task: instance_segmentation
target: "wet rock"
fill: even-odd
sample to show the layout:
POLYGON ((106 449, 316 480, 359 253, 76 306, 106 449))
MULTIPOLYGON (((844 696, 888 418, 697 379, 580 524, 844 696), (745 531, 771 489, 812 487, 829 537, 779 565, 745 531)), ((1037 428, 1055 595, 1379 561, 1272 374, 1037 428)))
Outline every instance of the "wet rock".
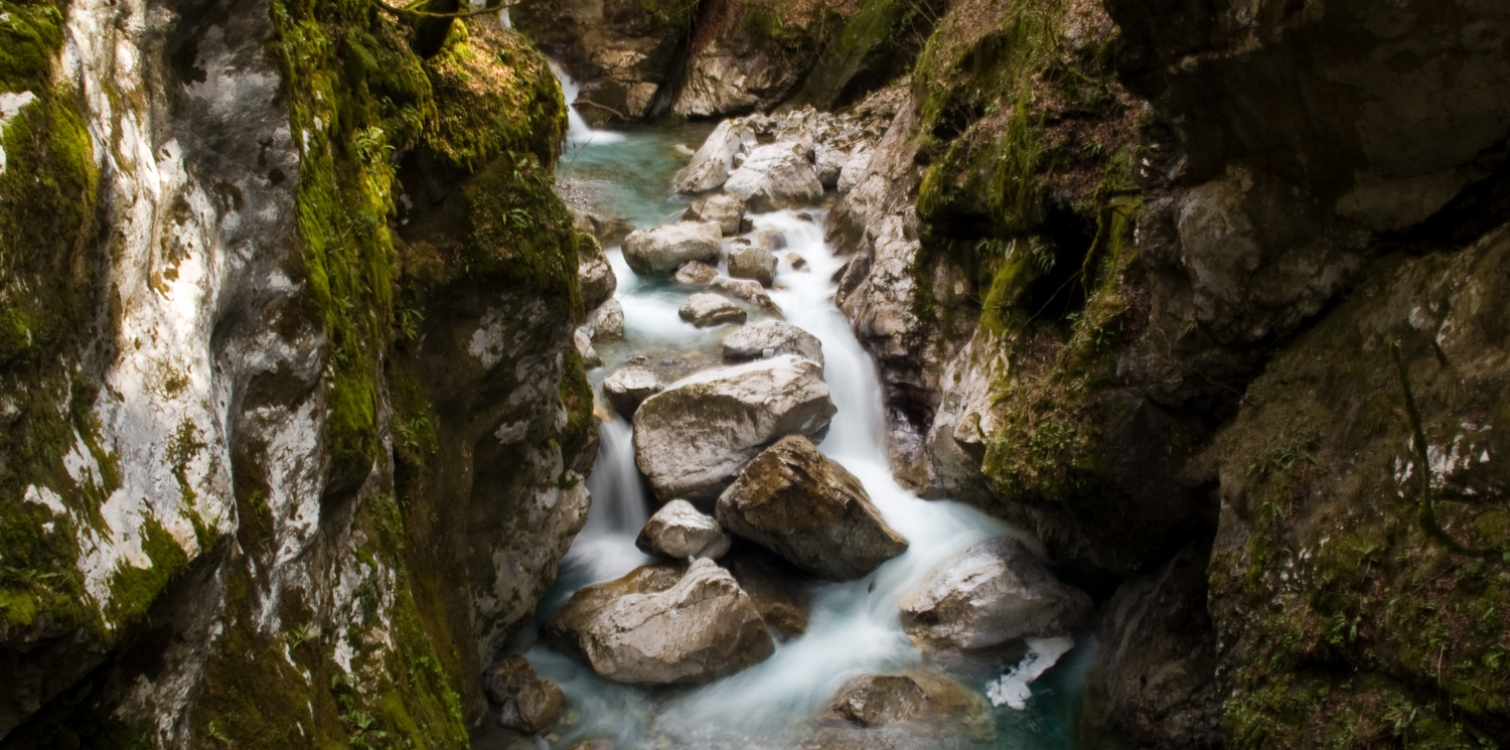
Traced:
POLYGON ((755 232, 753 236, 753 242, 758 246, 773 252, 787 248, 787 242, 784 233, 780 229, 772 227, 766 227, 755 232))
POLYGON ((492 666, 484 674, 484 690, 491 702, 499 708, 498 722, 501 726, 528 734, 535 734, 547 731, 557 723, 566 708, 566 695, 554 681, 538 678, 531 664, 523 656, 511 655, 492 666))
POLYGON ((658 275, 669 274, 690 261, 715 262, 720 253, 722 233, 718 224, 711 222, 692 222, 684 221, 647 230, 638 230, 625 239, 623 249, 625 259, 632 270, 641 275, 658 275))
POLYGON ((735 159, 748 153, 757 143, 755 132, 739 120, 726 120, 719 125, 696 152, 687 166, 674 177, 673 186, 678 193, 694 195, 722 188, 735 169, 735 159))
POLYGON ((766 287, 772 286, 774 282, 777 259, 768 249, 752 245, 736 244, 728 253, 728 268, 730 277, 756 280, 766 287))
POLYGON ((589 369, 603 366, 603 361, 592 345, 591 333, 584 327, 578 327, 574 333, 574 344, 578 354, 582 359, 585 366, 589 369))
POLYGON ((763 620, 783 641, 806 633, 809 621, 810 598, 806 590, 807 579, 803 574, 784 560, 758 545, 742 543, 720 562, 735 578, 754 603, 763 620))
POLYGON ((695 201, 688 209, 683 218, 687 220, 718 222, 725 237, 739 234, 745 215, 745 207, 742 202, 731 196, 719 194, 695 201))
POLYGON ((1027 637, 1068 636, 1089 626, 1093 605, 1088 595, 1057 580, 1020 540, 1003 537, 980 542, 933 574, 919 590, 901 602, 903 628, 910 634, 939 646, 963 649, 983 649, 1027 637))
POLYGON ((766 547, 809 574, 833 580, 850 580, 864 576, 907 549, 907 540, 890 528, 873 505, 859 480, 842 467, 821 454, 807 437, 795 435, 781 439, 750 462, 717 501, 716 516, 727 531, 766 547))
POLYGON ((722 342, 723 357, 736 361, 763 359, 786 354, 794 355, 808 359, 820 365, 824 364, 822 345, 817 337, 794 325, 781 321, 765 321, 742 327, 725 336, 722 342))
POLYGON ((616 299, 609 299, 598 307, 589 317, 586 325, 591 331, 592 341, 600 343, 616 341, 623 339, 625 334, 625 322, 622 304, 616 299))
POLYGON ((579 257, 578 278, 585 306, 589 309, 594 309, 611 299, 617 288, 617 278, 604 252, 597 242, 583 242, 579 257))
POLYGON ((807 261, 800 255, 796 253, 788 253, 783 257, 794 270, 803 270, 807 268, 807 261))
POLYGON ((692 261, 678 269, 673 278, 679 283, 695 286, 706 286, 719 275, 717 269, 701 261, 692 261))
POLYGON ((680 318, 692 323, 699 328, 709 327, 731 323, 743 323, 749 315, 743 308, 721 295, 706 293, 698 293, 692 295, 679 311, 680 318))
POLYGON ((693 501, 712 501, 728 486, 739 472, 765 446, 782 437, 797 434, 812 436, 824 434, 835 411, 820 365, 791 355, 749 364, 700 372, 675 383, 661 393, 647 399, 635 414, 636 463, 650 481, 658 499, 684 498, 693 501))
POLYGON ((609 401, 619 413, 627 419, 632 419, 635 412, 644 400, 661 391, 663 386, 656 374, 647 368, 636 366, 631 366, 615 371, 603 383, 603 389, 609 401))
POLYGON ((900 675, 861 675, 846 682, 820 711, 819 721, 841 721, 867 728, 901 724, 911 734, 927 736, 963 736, 975 742, 987 741, 995 735, 990 709, 983 698, 965 686, 937 672, 929 670, 914 670, 900 675))
POLYGON ((700 512, 690 503, 684 500, 673 500, 665 505, 650 518, 636 539, 635 545, 645 553, 680 560, 692 558, 718 559, 729 551, 731 541, 716 520, 700 512))
POLYGON ((811 148, 795 142, 785 142, 759 147, 750 152, 743 163, 728 179, 724 186, 725 191, 744 202, 750 210, 759 213, 813 205, 822 199, 823 188, 809 158, 811 148))
POLYGON ((717 276, 708 285, 709 289, 747 302, 753 305, 763 313, 778 318, 784 316, 781 308, 771 299, 760 282, 750 279, 734 279, 724 276, 717 276))
POLYGON ((774 642, 751 601, 728 572, 706 559, 698 559, 687 567, 664 565, 642 567, 619 580, 581 590, 541 628, 547 642, 586 661, 599 675, 617 682, 652 685, 678 685, 701 684, 738 671, 764 660, 774 651, 774 642))

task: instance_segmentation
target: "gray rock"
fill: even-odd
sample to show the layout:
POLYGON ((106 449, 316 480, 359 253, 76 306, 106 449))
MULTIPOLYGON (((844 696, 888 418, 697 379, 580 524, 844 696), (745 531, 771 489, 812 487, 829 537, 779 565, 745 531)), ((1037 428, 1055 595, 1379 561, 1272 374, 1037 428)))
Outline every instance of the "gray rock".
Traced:
POLYGON ((715 519, 698 511, 691 503, 679 499, 668 502, 650 518, 636 539, 636 546, 646 553, 678 560, 693 558, 718 559, 729 551, 731 541, 715 519))
POLYGON ((750 462, 717 502, 716 517, 728 532, 761 544, 809 574, 835 580, 850 580, 864 576, 907 549, 908 541, 889 527, 871 502, 860 480, 819 452, 809 439, 796 434, 781 439, 750 462))
POLYGON ((1089 626, 1093 603, 1085 593, 1055 579, 1022 542, 1011 538, 996 538, 977 544, 933 574, 923 586, 901 603, 903 627, 908 633, 939 646, 962 649, 987 648, 1023 638, 1070 635, 1089 626))
POLYGON ((807 261, 800 255, 796 253, 787 253, 783 257, 794 270, 803 270, 807 268, 807 261))
POLYGON ((760 282, 750 279, 734 279, 724 276, 717 276, 708 285, 709 289, 747 302, 753 305, 763 313, 778 318, 784 316, 781 308, 771 299, 760 282))
POLYGON ((872 153, 870 149, 858 149, 846 161, 837 180, 835 187, 840 194, 847 194, 859 183, 869 169, 872 153))
POLYGON ((731 236, 739 234, 745 215, 745 205, 735 197, 719 194, 695 201, 684 214, 683 219, 697 221, 708 221, 718 223, 724 236, 731 236))
POLYGON ((644 400, 661 391, 663 386, 655 373, 643 367, 631 366, 615 371, 603 383, 603 389, 609 401, 619 413, 630 420, 644 400))
POLYGON ((824 362, 821 342, 817 337, 794 325, 781 321, 764 321, 742 327, 725 336, 722 342, 723 356, 727 359, 737 361, 762 359, 785 354, 800 356, 823 366, 824 362))
POLYGON ((616 299, 609 299, 596 308, 588 318, 587 326, 591 331, 592 342, 611 342, 623 339, 625 334, 625 322, 622 304, 616 299))
POLYGON ((706 286, 720 275, 716 268, 700 261, 692 261, 678 269, 673 278, 679 283, 695 286, 706 286))
POLYGON ((767 658, 774 650, 774 642, 751 601, 729 573, 707 559, 698 559, 689 566, 658 565, 640 568, 619 580, 582 589, 542 627, 542 637, 553 646, 584 659, 601 677, 618 682, 651 685, 698 685, 741 670, 767 658))
POLYGON ((728 253, 728 268, 730 277, 756 280, 766 287, 773 286, 777 261, 773 253, 762 247, 751 245, 736 244, 728 253))
POLYGON ((848 152, 820 142, 815 147, 815 171, 821 185, 825 188, 835 188, 850 157, 848 152))
POLYGON ((680 318, 692 323, 699 328, 709 327, 731 323, 743 323, 749 315, 743 308, 719 294, 698 293, 692 295, 679 311, 680 318))
POLYGON ((765 447, 783 436, 798 434, 812 436, 825 433, 836 408, 822 379, 822 368, 810 361, 790 355, 749 364, 706 371, 689 376, 646 400, 634 416, 636 461, 661 500, 683 498, 694 501, 713 501, 735 478, 739 471, 765 447))
POLYGON ((686 263, 693 261, 714 262, 720 254, 722 233, 718 224, 711 222, 688 222, 684 221, 647 230, 636 231, 625 239, 623 249, 625 260, 634 272, 643 275, 657 275, 670 274, 686 263))
POLYGON ((755 232, 753 236, 753 244, 773 252, 787 248, 787 241, 782 230, 772 227, 766 227, 755 232))
POLYGON ((756 145, 756 134, 739 120, 726 120, 719 125, 693 156, 687 167, 678 173, 673 181, 673 187, 679 193, 691 195, 717 190, 725 184, 735 169, 735 157, 745 155, 756 145))
POLYGON ((573 340, 577 352, 582 359, 588 370, 603 366, 603 361, 592 345, 591 335, 585 326, 576 329, 573 340))
POLYGON ((578 277, 585 306, 589 309, 594 309, 611 299, 617 288, 617 278, 606 256, 598 243, 594 241, 581 243, 585 246, 579 254, 579 262, 578 277))
POLYGON ((761 213, 790 208, 798 208, 815 204, 823 198, 823 188, 809 158, 811 148, 795 142, 782 142, 753 149, 739 168, 731 174, 724 186, 726 192, 744 202, 751 211, 761 213))
POLYGON ((934 670, 913 670, 899 675, 860 675, 846 682, 819 712, 819 721, 840 721, 866 728, 897 725, 909 734, 927 736, 963 736, 975 742, 989 741, 995 734, 990 708, 982 697, 964 685, 934 670))

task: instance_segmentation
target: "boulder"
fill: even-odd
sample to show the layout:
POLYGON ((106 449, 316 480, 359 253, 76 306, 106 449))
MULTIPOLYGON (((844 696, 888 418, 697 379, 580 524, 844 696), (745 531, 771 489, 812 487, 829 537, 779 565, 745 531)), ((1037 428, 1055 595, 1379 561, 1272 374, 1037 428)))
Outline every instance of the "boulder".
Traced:
POLYGON ((869 167, 871 159, 871 149, 858 150, 848 158, 843 167, 836 183, 836 189, 841 194, 847 194, 863 179, 869 167))
POLYGON ((645 367, 632 366, 620 369, 609 375, 602 384, 606 397, 616 410, 627 419, 632 419, 635 412, 644 400, 661 391, 663 386, 655 373, 645 367))
POLYGON ((713 501, 763 448, 785 435, 824 435, 835 410, 820 365, 798 357, 784 356, 748 364, 705 371, 685 378, 646 400, 635 414, 636 463, 650 481, 658 499, 684 498, 693 501, 713 501))
POLYGON ((740 671, 767 658, 774 650, 774 642, 750 599, 729 573, 707 559, 698 559, 688 566, 658 565, 643 567, 616 581, 581 589, 541 629, 542 638, 557 648, 582 659, 602 677, 616 682, 649 685, 697 685, 740 671))
POLYGON ((578 279, 586 309, 594 309, 611 299, 617 288, 617 278, 605 254, 597 242, 588 241, 581 243, 583 247, 579 255, 578 279))
POLYGON ((576 329, 574 333, 574 345, 586 368, 593 369, 603 365, 603 361, 592 345, 592 338, 590 333, 585 326, 576 329))
POLYGON ((624 311, 621 303, 616 299, 609 299, 596 308, 589 317, 586 325, 591 332, 591 341, 599 343, 617 341, 623 339, 625 335, 625 324, 624 311))
POLYGON ((788 253, 783 257, 794 270, 803 270, 807 268, 807 261, 800 255, 796 253, 788 253))
POLYGON ((780 355, 795 355, 823 365, 824 361, 821 343, 817 337, 794 325, 781 321, 764 321, 737 329, 723 338, 722 345, 723 356, 727 359, 737 361, 764 359, 780 355))
POLYGON ((810 148, 800 143, 783 142, 759 147, 751 151, 741 166, 731 174, 724 186, 726 192, 744 202, 749 210, 760 213, 817 204, 823 198, 823 188, 809 158, 810 148))
POLYGON ((964 685, 934 670, 913 670, 899 675, 861 675, 847 681, 821 709, 818 717, 820 721, 840 721, 866 728, 897 725, 911 734, 929 736, 962 736, 976 742, 988 741, 994 737, 994 724, 989 706, 982 697, 964 685))
POLYGON ((673 278, 676 282, 692 286, 706 286, 719 275, 717 269, 701 261, 692 261, 678 269, 673 278))
POLYGON ((814 148, 815 158, 814 165, 816 174, 821 185, 825 188, 833 189, 837 186, 843 170, 849 161, 849 152, 820 142, 814 148))
POLYGON ((716 517, 727 531, 772 550, 806 573, 831 580, 851 580, 868 574, 884 562, 905 552, 909 543, 886 524, 858 479, 822 454, 805 436, 786 436, 752 460, 717 501, 716 517))
POLYGON ((903 628, 910 634, 935 645, 960 649, 988 648, 1023 638, 1071 635, 1090 626, 1093 606, 1088 594, 1058 581, 1020 540, 998 537, 975 545, 931 576, 922 588, 901 602, 903 628))
POLYGON ((734 197, 722 194, 718 194, 694 201, 684 215, 685 220, 714 222, 719 224, 724 237, 738 235, 744 222, 745 208, 743 203, 734 197))
POLYGON ((781 308, 771 299, 760 282, 750 279, 733 279, 723 276, 717 276, 708 285, 709 289, 747 302, 753 305, 766 315, 779 318, 783 316, 781 308))
POLYGON ((692 195, 713 191, 723 186, 735 170, 735 158, 745 154, 756 145, 756 134, 747 126, 739 120, 726 120, 719 125, 696 152, 687 166, 674 177, 673 186, 678 193, 692 195))
POLYGON ((645 553, 680 560, 692 558, 718 559, 728 552, 731 542, 715 519, 700 512, 688 501, 677 499, 666 504, 650 518, 636 539, 635 545, 645 553))
POLYGON ((764 622, 783 640, 793 638, 806 632, 809 622, 810 599, 807 589, 807 577, 784 560, 757 545, 743 544, 721 560, 721 565, 731 573, 754 603, 764 622))
POLYGON ((785 249, 788 245, 784 232, 780 229, 773 227, 767 227, 757 230, 753 235, 753 244, 773 252, 785 249))
POLYGON ((639 230, 629 235, 624 242, 623 249, 625 260, 635 273, 643 275, 669 274, 688 262, 695 261, 715 262, 721 251, 722 232, 718 224, 711 222, 695 222, 683 221, 649 230, 639 230))
POLYGON ((555 725, 566 709, 566 695, 554 681, 538 678, 528 660, 518 655, 512 655, 495 664, 484 673, 484 690, 491 702, 499 708, 498 722, 501 726, 528 734, 537 734, 547 731, 555 725))
POLYGON ((692 295, 679 311, 680 318, 700 328, 709 327, 731 323, 743 323, 749 315, 743 308, 721 295, 708 293, 698 293, 692 295))
POLYGON ((747 244, 736 244, 731 249, 728 256, 728 272, 731 277, 756 280, 766 287, 773 286, 777 261, 773 253, 765 248, 747 244))

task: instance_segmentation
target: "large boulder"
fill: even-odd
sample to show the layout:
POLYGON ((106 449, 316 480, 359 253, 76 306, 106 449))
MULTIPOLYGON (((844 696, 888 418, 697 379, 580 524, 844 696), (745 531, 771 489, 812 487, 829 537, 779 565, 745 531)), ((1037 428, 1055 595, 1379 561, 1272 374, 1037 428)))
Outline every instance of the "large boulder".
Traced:
POLYGON ((727 359, 737 361, 755 360, 790 354, 805 358, 823 366, 824 360, 821 342, 817 337, 794 325, 781 321, 763 321, 739 328, 724 337, 722 344, 723 356, 727 359))
POLYGON ((579 261, 578 278, 584 303, 587 309, 594 309, 611 299, 617 288, 617 278, 601 246, 595 241, 582 242, 583 247, 579 253, 579 261))
POLYGON ((809 574, 833 580, 849 580, 862 577, 890 559, 907 551, 908 541, 889 527, 880 515, 859 480, 842 467, 821 454, 807 437, 795 435, 783 438, 751 461, 717 501, 716 516, 727 531, 765 546, 809 574))
POLYGON ((1058 581, 1020 540, 1002 537, 988 540, 975 545, 932 575, 920 589, 901 603, 903 628, 909 633, 935 645, 960 649, 982 649, 1025 638, 1071 635, 1090 626, 1093 606, 1088 594, 1058 581))
POLYGON ((661 391, 663 387, 658 376, 647 368, 636 366, 629 366, 616 371, 608 376, 603 383, 604 394, 617 411, 627 419, 631 419, 644 400, 661 391))
POLYGON ((736 241, 728 256, 728 266, 729 276, 736 278, 751 279, 757 281, 766 287, 772 286, 774 282, 777 260, 774 254, 765 248, 736 241))
POLYGON ((542 628, 542 636, 553 646, 585 660, 601 677, 618 682, 651 685, 698 685, 738 671, 764 660, 774 652, 774 641, 751 601, 728 572, 706 559, 698 559, 688 567, 661 565, 643 567, 618 580, 580 590, 542 628))
POLYGON ((750 596, 762 618, 781 640, 789 639, 804 634, 808 628, 811 603, 808 587, 809 579, 786 561, 757 545, 743 543, 719 561, 732 574, 746 593, 750 596))
POLYGON ((739 234, 743 224, 746 210, 744 204, 732 196, 722 194, 718 194, 694 201, 682 217, 687 220, 717 222, 724 236, 733 236, 739 234))
POLYGON ((709 136, 694 155, 688 165, 674 177, 673 186, 678 193, 692 195, 716 190, 724 185, 736 168, 736 158, 746 155, 757 144, 756 133, 740 120, 725 120, 709 136))
POLYGON ((643 275, 663 275, 676 271, 680 266, 693 261, 716 262, 721 250, 722 231, 717 223, 684 221, 647 230, 639 230, 629 235, 624 241, 623 250, 625 261, 635 273, 643 275))
POLYGON ((735 279, 725 276, 716 276, 707 285, 710 290, 748 302, 767 315, 779 318, 783 316, 782 310, 771 298, 761 283, 752 279, 735 279))
POLYGON ((713 501, 734 479, 742 468, 768 445, 786 435, 819 435, 825 433, 835 408, 818 364, 797 357, 785 356, 748 364, 700 372, 675 383, 661 393, 647 399, 635 414, 636 464, 649 479, 658 499, 683 498, 694 501, 713 501))
POLYGON ((767 212, 790 208, 800 208, 818 203, 823 198, 823 187, 809 158, 811 147, 795 142, 783 142, 759 147, 750 152, 741 166, 728 179, 724 186, 727 193, 741 200, 754 212, 767 212))
POLYGON ((700 328, 710 327, 732 323, 744 323, 748 316, 747 311, 727 298, 717 294, 698 293, 692 295, 679 311, 680 318, 700 328))
POLYGON ((586 326, 591 332, 591 338, 593 342, 603 343, 617 341, 623 339, 625 335, 625 317, 622 305, 617 299, 610 299, 600 305, 589 315, 586 326))
POLYGON ((865 728, 894 726, 911 735, 963 737, 975 742, 989 741, 995 734, 990 708, 981 696, 953 679, 933 670, 915 670, 899 675, 860 675, 846 682, 819 712, 819 721, 839 721, 865 728))
POLYGON ((693 558, 719 559, 730 550, 731 541, 715 519, 698 511, 690 502, 678 499, 667 503, 650 518, 636 539, 635 545, 646 553, 678 560, 693 558))

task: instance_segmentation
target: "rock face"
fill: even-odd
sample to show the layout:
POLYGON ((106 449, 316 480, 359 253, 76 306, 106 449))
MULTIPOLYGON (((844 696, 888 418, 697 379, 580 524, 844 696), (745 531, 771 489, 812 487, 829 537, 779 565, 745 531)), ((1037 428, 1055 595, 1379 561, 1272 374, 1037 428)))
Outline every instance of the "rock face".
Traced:
POLYGON ((724 236, 728 237, 740 234, 745 214, 745 206, 737 199, 729 195, 718 194, 697 200, 689 208, 684 216, 686 220, 714 222, 718 223, 724 236))
POLYGON ((587 309, 594 309, 610 300, 617 289, 617 278, 609 262, 600 245, 596 242, 585 242, 579 254, 578 282, 581 289, 584 303, 587 309))
POLYGON ((632 366, 615 371, 603 381, 604 392, 610 402, 621 415, 628 419, 632 419, 635 412, 644 400, 664 389, 659 377, 652 371, 644 367, 632 366))
POLYGON ((811 160, 812 146, 794 142, 784 142, 758 147, 751 151, 739 168, 732 173, 723 187, 728 194, 740 200, 752 211, 760 213, 789 208, 800 208, 816 204, 823 197, 823 187, 819 181, 811 160))
POLYGON ((743 323, 749 315, 743 308, 721 295, 706 293, 698 293, 691 296, 686 304, 678 311, 682 319, 693 324, 699 328, 709 327, 733 323, 743 323))
POLYGON ((707 371, 681 380, 646 401, 635 414, 636 463, 650 481, 658 499, 683 498, 694 501, 713 501, 752 458, 773 441, 788 435, 823 435, 835 410, 817 364, 797 357, 785 356, 750 364, 707 371))
POLYGON ((665 505, 651 517, 636 539, 636 546, 646 553, 678 560, 693 558, 718 559, 729 551, 731 541, 714 518, 700 512, 690 503, 684 500, 673 500, 665 505))
POLYGON ((554 681, 537 677, 531 664, 523 656, 513 655, 490 667, 483 675, 484 688, 488 698, 498 709, 498 722, 501 726, 527 734, 545 733, 556 724, 566 708, 566 695, 554 681))
POLYGON ((907 551, 908 541, 888 527, 856 477, 820 453, 808 438, 796 434, 781 439, 754 459, 717 501, 716 517, 729 532, 758 543, 782 556, 796 567, 815 576, 835 580, 851 580, 868 574, 882 563, 907 551))
POLYGON ((624 240, 623 250, 625 259, 632 270, 641 275, 664 275, 672 273, 684 264, 694 261, 715 262, 721 251, 721 229, 716 222, 679 222, 651 229, 635 231, 624 240))
POLYGON ((824 362, 821 342, 817 337, 794 325, 781 321, 765 321, 741 327, 725 336, 722 342, 723 356, 727 359, 737 361, 764 359, 781 355, 795 355, 812 361, 822 366, 824 362))
POLYGON ((956 649, 981 649, 1028 637, 1067 636, 1089 627, 1093 603, 1085 593, 1058 581, 1041 565, 1026 546, 1014 538, 997 538, 977 544, 939 570, 916 592, 901 603, 903 627, 907 632, 928 642, 956 649))
POLYGON ((730 277, 756 280, 766 287, 773 286, 777 261, 774 254, 765 248, 747 244, 736 243, 728 254, 728 268, 730 277))
POLYGON ((542 636, 554 646, 581 657, 600 675, 613 681, 649 685, 698 685, 741 670, 767 658, 774 650, 773 640, 750 600, 728 573, 707 559, 699 559, 688 567, 656 566, 641 568, 620 580, 580 590, 542 629, 542 636))

